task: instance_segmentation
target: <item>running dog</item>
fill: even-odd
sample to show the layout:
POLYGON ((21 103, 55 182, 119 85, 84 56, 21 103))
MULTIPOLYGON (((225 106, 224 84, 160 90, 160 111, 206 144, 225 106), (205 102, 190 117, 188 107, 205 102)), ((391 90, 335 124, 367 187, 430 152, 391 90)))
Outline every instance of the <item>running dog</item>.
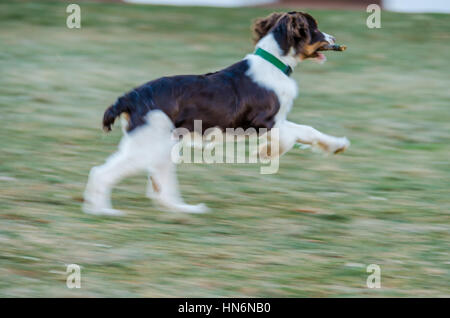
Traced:
POLYGON ((223 131, 227 128, 264 128, 268 130, 279 128, 279 151, 269 156, 280 156, 292 148, 296 143, 316 145, 331 153, 343 152, 350 144, 347 138, 327 135, 309 126, 288 122, 287 117, 297 93, 297 83, 289 76, 296 65, 303 60, 314 59, 323 63, 326 59, 322 52, 332 46, 336 46, 334 37, 318 30, 317 21, 309 14, 301 12, 290 12, 286 13, 274 13, 264 18, 257 19, 253 25, 256 47, 255 52, 248 55, 240 61, 220 71, 201 75, 183 75, 159 78, 134 89, 118 98, 116 102, 105 111, 103 121, 104 130, 109 131, 116 118, 121 116, 124 123, 124 135, 119 145, 119 149, 102 165, 91 169, 84 197, 85 201, 83 209, 86 213, 108 215, 120 215, 124 213, 111 207, 110 198, 112 187, 123 178, 141 171, 148 171, 149 177, 148 195, 171 211, 202 213, 208 210, 204 204, 190 205, 184 202, 178 190, 175 165, 171 159, 171 150, 175 142, 172 137, 173 129, 181 127, 193 132, 195 120, 202 120, 202 129, 217 128, 223 131))

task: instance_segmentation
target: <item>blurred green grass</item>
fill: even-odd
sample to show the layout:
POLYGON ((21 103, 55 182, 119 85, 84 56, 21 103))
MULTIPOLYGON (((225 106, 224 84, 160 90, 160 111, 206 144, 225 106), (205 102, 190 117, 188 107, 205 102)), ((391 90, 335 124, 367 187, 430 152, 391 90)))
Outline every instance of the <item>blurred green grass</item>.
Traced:
POLYGON ((260 175, 258 165, 183 165, 178 168, 182 191, 188 203, 205 202, 213 211, 205 216, 162 213, 144 196, 146 175, 128 178, 113 193, 114 206, 129 213, 123 218, 94 217, 81 213, 80 205, 88 170, 114 152, 121 133, 117 126, 109 136, 103 133, 99 124, 104 110, 122 93, 146 81, 163 75, 210 72, 227 66, 252 51, 250 21, 274 10, 261 8, 217 9, 81 3, 82 29, 66 29, 66 2, 1 2, 0 15, 0 296, 65 296, 202 296, 348 296, 449 296, 449 189, 450 15, 382 13, 382 29, 367 29, 365 12, 308 10, 318 19, 320 28, 350 47, 344 54, 329 54, 325 65, 304 62, 293 73, 301 88, 290 118, 336 136, 347 135, 353 144, 346 154, 327 157, 296 149, 284 156, 277 175, 260 175), (66 289, 65 264, 74 263, 82 266, 82 289, 66 289), (381 265, 382 289, 366 289, 366 266, 373 263, 381 265))

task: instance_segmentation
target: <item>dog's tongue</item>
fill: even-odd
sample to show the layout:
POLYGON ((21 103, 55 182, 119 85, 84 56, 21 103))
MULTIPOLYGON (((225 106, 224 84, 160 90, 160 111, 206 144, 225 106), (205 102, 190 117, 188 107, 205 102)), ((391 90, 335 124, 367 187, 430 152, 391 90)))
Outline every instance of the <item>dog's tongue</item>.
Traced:
POLYGON ((322 63, 326 61, 326 57, 323 53, 319 52, 317 52, 317 56, 318 55, 316 59, 317 59, 317 61, 322 63))

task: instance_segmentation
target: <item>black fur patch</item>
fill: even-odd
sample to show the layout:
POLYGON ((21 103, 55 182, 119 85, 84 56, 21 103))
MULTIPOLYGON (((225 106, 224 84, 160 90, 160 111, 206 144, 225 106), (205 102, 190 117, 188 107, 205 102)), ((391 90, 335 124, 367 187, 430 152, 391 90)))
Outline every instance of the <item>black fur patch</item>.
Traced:
POLYGON ((170 77, 163 77, 149 82, 129 92, 118 99, 115 104, 110 107, 105 111, 103 125, 105 129, 109 130, 116 117, 123 113, 128 113, 129 119, 128 132, 145 123, 145 116, 149 111, 157 109, 162 110, 172 121, 176 127, 183 127, 193 131, 194 127, 194 120, 202 120, 202 132, 211 127, 218 127, 224 130, 228 128, 241 128, 246 129, 252 127, 256 129, 263 128, 271 129, 274 124, 274 118, 278 111, 280 106, 278 99, 275 93, 256 84, 246 73, 249 67, 248 62, 244 60, 217 72, 200 75, 182 75, 170 77))

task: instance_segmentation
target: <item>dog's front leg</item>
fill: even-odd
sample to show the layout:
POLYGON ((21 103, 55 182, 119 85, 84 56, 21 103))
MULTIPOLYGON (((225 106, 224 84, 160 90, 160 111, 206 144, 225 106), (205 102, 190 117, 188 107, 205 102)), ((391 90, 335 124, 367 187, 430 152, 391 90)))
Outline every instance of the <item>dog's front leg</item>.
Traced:
POLYGON ((259 149, 259 154, 261 158, 272 158, 282 155, 291 149, 296 143, 300 143, 319 147, 329 153, 338 153, 344 151, 349 147, 350 143, 346 137, 336 137, 325 134, 307 125, 300 125, 289 121, 285 121, 272 129, 278 129, 278 134, 273 134, 268 133, 266 138, 267 142, 262 143, 259 149), (273 135, 278 136, 278 138, 273 138, 273 135))
POLYGON ((322 133, 314 128, 306 125, 300 125, 286 120, 280 127, 280 149, 284 150, 283 153, 289 150, 296 143, 306 144, 319 147, 323 150, 329 153, 334 153, 334 154, 345 151, 350 145, 349 140, 345 137, 336 137, 322 133))

